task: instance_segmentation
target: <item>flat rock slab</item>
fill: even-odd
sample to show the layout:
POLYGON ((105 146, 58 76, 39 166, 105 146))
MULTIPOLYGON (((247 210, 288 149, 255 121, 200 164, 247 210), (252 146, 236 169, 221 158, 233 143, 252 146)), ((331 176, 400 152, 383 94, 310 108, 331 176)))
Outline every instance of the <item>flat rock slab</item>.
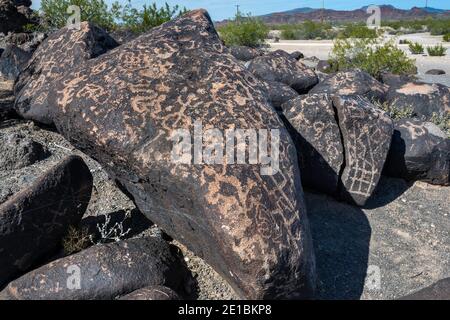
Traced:
POLYGON ((46 39, 42 43, 35 52, 18 78, 14 89, 16 97, 16 103, 15 108, 18 114, 27 119, 31 119, 46 124, 52 124, 51 110, 48 104, 48 94, 53 85, 53 81, 58 81, 66 73, 70 73, 75 66, 82 64, 87 60, 102 54, 119 45, 105 31, 87 22, 82 22, 79 30, 74 28, 73 29, 63 28, 53 33, 46 39))
POLYGON ((342 173, 341 180, 343 187, 341 191, 344 198, 346 198, 361 206, 365 204, 374 191, 380 177, 389 149, 393 132, 393 123, 389 116, 383 111, 375 107, 365 99, 361 97, 339 96, 333 96, 333 104, 337 110, 340 130, 341 130, 345 153, 345 167, 342 173))
POLYGON ((397 86, 391 86, 387 95, 387 103, 392 107, 402 110, 410 109, 415 115, 427 120, 431 119, 434 113, 437 115, 442 116, 450 113, 450 88, 441 84, 433 84, 418 82, 410 82, 397 86))
POLYGON ((400 179, 382 177, 375 194, 364 209, 337 201, 328 196, 309 193, 305 194, 312 231, 318 268, 319 287, 317 291, 317 299, 362 299, 366 300, 397 299, 431 285, 439 280, 450 276, 450 238, 447 233, 450 228, 448 205, 450 197, 450 187, 437 187, 419 181, 412 185, 400 179))
POLYGON ((119 300, 181 300, 177 293, 171 289, 167 287, 161 286, 150 286, 135 291, 119 298, 119 300))
POLYGON ((0 287, 13 277, 27 271, 37 262, 60 247, 62 238, 66 233, 70 225, 75 225, 79 223, 85 211, 90 199, 92 186, 92 177, 89 170, 81 158, 74 156, 67 158, 51 169, 46 172, 29 187, 16 194, 0 206, 0 252, 2 259, 0 259, 0 287))
POLYGON ((336 194, 338 191, 340 176, 344 163, 344 151, 339 126, 336 120, 336 116, 331 96, 326 94, 312 94, 308 95, 303 95, 286 103, 282 106, 284 115, 295 130, 298 135, 292 135, 297 148, 303 184, 312 188, 332 194, 336 194))
POLYGON ((0 294, 0 299, 25 300, 110 300, 118 296, 129 293, 146 286, 162 285, 178 289, 186 278, 187 272, 177 250, 162 239, 149 237, 126 240, 104 245, 96 245, 78 253, 52 262, 26 274, 10 283, 0 294))
MULTIPOLYGON (((71 143, 100 162, 104 167, 133 198, 140 210, 172 237, 187 245, 192 251, 201 256, 226 278, 244 298, 298 298, 311 296, 314 285, 314 260, 305 210, 301 195, 302 190, 294 147, 283 124, 268 101, 262 83, 231 56, 221 42, 207 13, 198 9, 154 29, 142 36, 85 63, 51 84, 52 89, 48 96, 56 127, 71 143), (205 129, 213 128, 223 132, 229 128, 280 130, 278 168, 270 170, 263 164, 243 164, 181 163, 173 159, 174 134, 192 133, 196 120, 201 120, 205 129)), ((185 160, 192 160, 190 151, 185 160)))
POLYGON ((324 93, 340 95, 356 95, 363 96, 372 101, 385 102, 388 87, 378 81, 369 74, 356 68, 355 70, 343 71, 327 76, 326 78, 313 88, 311 89, 309 93, 324 93))
POLYGON ((395 122, 395 128, 389 154, 385 166, 384 173, 390 176, 403 178, 407 180, 420 180, 439 185, 450 185, 450 141, 445 134, 435 124, 428 122, 423 122, 417 119, 400 119, 395 122))
POLYGON ((256 58, 251 61, 248 66, 248 70, 261 79, 267 81, 274 81, 283 83, 291 87, 299 93, 306 93, 311 88, 318 83, 318 79, 313 70, 297 60, 285 51, 277 50, 256 58))

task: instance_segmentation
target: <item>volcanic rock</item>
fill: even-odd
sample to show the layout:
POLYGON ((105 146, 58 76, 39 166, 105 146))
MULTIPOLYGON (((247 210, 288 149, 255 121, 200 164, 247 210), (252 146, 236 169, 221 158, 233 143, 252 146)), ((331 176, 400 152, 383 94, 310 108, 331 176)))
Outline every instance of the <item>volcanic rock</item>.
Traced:
POLYGON ((238 60, 246 62, 254 59, 255 58, 264 54, 261 50, 249 47, 243 46, 233 46, 229 48, 230 53, 238 60))
POLYGON ((14 81, 18 76, 20 72, 24 69, 27 63, 31 57, 31 53, 25 51, 18 47, 14 45, 8 45, 5 49, 3 53, 0 58, 0 76, 1 78, 14 81))
POLYGON ((450 141, 442 131, 435 125, 429 122, 423 122, 417 119, 400 119, 395 122, 395 128, 389 154, 385 166, 385 174, 409 180, 421 180, 432 184, 445 185, 450 185, 450 141))
POLYGON ((66 233, 69 226, 79 223, 85 211, 90 199, 92 186, 92 177, 88 168, 80 157, 70 156, 46 172, 29 187, 16 194, 0 205, 0 252, 1 256, 0 263, 0 286, 6 283, 14 277, 22 273, 59 248, 62 238, 66 233))
POLYGON ((167 287, 161 286, 150 286, 135 291, 119 298, 119 300, 180 300, 180 297, 171 289, 167 287))
POLYGON ((74 67, 102 54, 118 45, 105 31, 87 22, 82 22, 80 29, 73 29, 63 28, 46 38, 34 53, 25 70, 20 75, 15 86, 16 102, 15 108, 18 114, 27 119, 31 119, 46 124, 52 124, 52 118, 48 103, 48 94, 53 85, 61 79, 64 74, 72 72, 74 67))
MULTIPOLYGON (((294 146, 283 124, 269 103, 262 83, 233 58, 221 42, 207 13, 202 10, 196 10, 152 30, 146 34, 96 58, 85 61, 49 84, 48 101, 57 129, 77 147, 97 160, 133 198, 139 209, 173 238, 178 240, 204 259, 228 280, 242 297, 257 299, 262 298, 310 298, 315 284, 315 264, 294 146), (180 134, 186 138, 185 142, 193 146, 185 136, 200 126, 199 120, 204 128, 224 132, 231 128, 262 131, 262 140, 271 137, 271 156, 263 157, 260 164, 254 159, 232 164, 230 155, 211 159, 211 144, 203 143, 205 158, 200 162, 198 148, 193 161, 191 150, 180 153, 180 134), (276 159, 271 169, 266 160, 276 159)), ((292 78, 292 85, 300 87, 316 80, 313 72, 307 70, 292 78)), ((54 51, 69 44, 58 43, 58 48, 53 48, 48 40, 37 49, 42 54, 33 57, 47 62, 46 53, 53 57, 54 51)), ((59 37, 73 44, 62 30, 59 37)), ((26 113, 32 117, 41 113, 26 113)), ((217 145, 224 147, 224 140, 217 145)))
POLYGON ((259 78, 266 81, 274 81, 283 83, 291 87, 300 94, 308 92, 308 90, 318 83, 318 79, 313 70, 307 67, 302 63, 298 61, 285 51, 277 50, 278 51, 271 52, 263 56, 253 59, 248 66, 249 71, 250 71, 259 78))
POLYGON ((282 83, 278 82, 264 82, 267 92, 269 99, 272 104, 276 109, 280 109, 283 103, 284 103, 299 96, 295 90, 288 86, 282 83))
POLYGON ((135 238, 108 244, 96 245, 73 255, 59 259, 30 272, 10 283, 0 294, 0 300, 111 300, 118 296, 126 294, 147 286, 165 286, 176 289, 182 285, 187 276, 187 270, 177 249, 161 239, 152 237, 135 238))

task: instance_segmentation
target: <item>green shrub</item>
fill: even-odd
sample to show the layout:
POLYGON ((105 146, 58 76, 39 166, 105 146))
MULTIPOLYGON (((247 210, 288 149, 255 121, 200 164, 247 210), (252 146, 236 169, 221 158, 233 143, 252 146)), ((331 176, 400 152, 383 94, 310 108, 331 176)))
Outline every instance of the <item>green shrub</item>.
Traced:
POLYGON ((448 18, 439 19, 431 18, 425 18, 427 19, 415 20, 393 21, 382 21, 382 26, 387 26, 392 28, 396 30, 401 30, 399 29, 407 30, 411 32, 418 32, 426 30, 430 32, 433 35, 442 35, 450 33, 450 19, 448 18))
POLYGON ((371 29, 364 25, 354 23, 345 25, 344 29, 338 34, 339 38, 360 38, 358 39, 365 38, 377 38, 378 36, 377 32, 375 29, 371 29))
POLYGON ((303 40, 326 39, 333 39, 337 34, 332 30, 332 26, 327 23, 321 23, 310 21, 309 20, 299 24, 290 24, 282 25, 279 27, 281 31, 281 38, 287 40, 303 40))
POLYGON ((41 11, 47 24, 53 28, 61 28, 65 26, 70 15, 66 12, 69 6, 74 5, 80 7, 81 21, 90 21, 101 27, 109 30, 114 28, 117 25, 115 21, 118 17, 118 3, 114 4, 110 9, 104 0, 41 0, 41 11))
POLYGON ((441 116, 436 113, 433 113, 432 115, 431 122, 438 126, 443 132, 445 132, 449 139, 450 137, 450 113, 447 113, 441 116))
POLYGON ((162 24, 169 21, 174 18, 184 14, 188 11, 186 8, 181 8, 177 5, 171 7, 167 2, 163 7, 158 8, 155 2, 149 6, 144 5, 142 11, 132 7, 130 0, 129 0, 128 4, 124 6, 121 12, 120 17, 122 24, 121 26, 136 33, 142 33, 162 24))
POLYGON ((443 36, 443 41, 448 42, 450 42, 450 33, 448 33, 443 36))
POLYGON ((242 16, 241 14, 237 14, 235 19, 223 26, 218 28, 219 33, 222 39, 227 46, 240 46, 238 45, 253 47, 257 47, 262 45, 267 37, 269 29, 262 21, 258 19, 253 17, 249 14, 246 16, 242 16))
POLYGON ((442 44, 438 44, 438 45, 430 47, 427 48, 427 51, 430 56, 445 56, 446 52, 446 48, 443 47, 442 44))
POLYGON ((412 107, 407 107, 403 109, 401 109, 396 106, 395 105, 395 101, 393 104, 389 104, 386 102, 384 103, 375 103, 375 105, 386 112, 391 118, 391 119, 396 120, 406 118, 410 118, 414 116, 415 115, 414 111, 412 107))
POLYGON ((412 54, 423 54, 424 52, 424 47, 420 43, 414 42, 409 42, 409 50, 410 50, 412 54))
POLYGON ((406 53, 394 45, 393 41, 382 43, 380 39, 336 39, 330 59, 334 70, 335 71, 357 68, 364 70, 376 78, 380 78, 381 73, 385 71, 397 74, 412 74, 416 73, 415 61, 407 57, 406 53))

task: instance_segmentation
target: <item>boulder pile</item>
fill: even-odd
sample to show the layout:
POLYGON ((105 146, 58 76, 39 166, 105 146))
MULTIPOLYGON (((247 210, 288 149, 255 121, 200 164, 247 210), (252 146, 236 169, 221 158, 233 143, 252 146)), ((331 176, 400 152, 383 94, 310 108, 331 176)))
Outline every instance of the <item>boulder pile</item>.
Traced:
MULTIPOLYGON (((450 165, 449 139, 437 126, 419 119, 393 120, 379 105, 388 103, 400 109, 412 103, 417 115, 429 120, 434 114, 445 115, 449 112, 449 89, 445 86, 420 83, 414 80, 385 75, 380 82, 362 70, 349 70, 329 75, 325 66, 318 71, 311 67, 302 54, 242 47, 227 48, 220 39, 207 12, 195 10, 120 44, 111 35, 91 23, 83 22, 79 29, 61 28, 29 49, 10 43, 0 57, 0 120, 10 119, 14 115, 56 130, 85 157, 95 161, 146 217, 164 231, 165 239, 146 236, 128 239, 115 236, 113 243, 91 243, 69 256, 57 252, 62 239, 72 226, 78 226, 87 209, 93 187, 91 171, 80 157, 72 156, 63 160, 31 183, 8 191, 0 202, 0 287, 0 299, 75 299, 174 300, 186 297, 186 287, 190 287, 189 273, 179 252, 165 240, 176 240, 207 262, 227 281, 242 299, 309 299, 314 297, 317 281, 315 253, 302 188, 310 188, 358 206, 365 206, 374 194, 382 174, 443 185, 449 185, 450 165), (73 276, 65 287, 69 266, 73 276), (84 276, 76 278, 81 269, 84 276)), ((10 141, 1 146, 0 171, 21 170, 48 157, 46 146, 25 136, 0 136, 0 141, 10 141)), ((14 11, 13 1, 0 0, 0 17, 4 10, 14 11)), ((3 30, 21 32, 17 27, 1 22, 3 30)), ((116 225, 115 231, 125 236, 129 232, 116 225)))

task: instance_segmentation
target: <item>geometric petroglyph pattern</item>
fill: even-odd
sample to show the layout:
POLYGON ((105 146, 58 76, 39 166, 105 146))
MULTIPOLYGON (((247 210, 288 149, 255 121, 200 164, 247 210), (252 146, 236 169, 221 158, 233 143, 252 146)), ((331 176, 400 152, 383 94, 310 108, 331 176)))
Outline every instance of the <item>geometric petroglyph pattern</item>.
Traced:
POLYGON ((71 143, 100 162, 104 167, 133 197, 140 210, 172 236, 201 256, 226 278, 244 298, 299 298, 309 296, 314 286, 314 257, 294 147, 281 121, 269 103, 262 83, 233 57, 222 44, 208 14, 202 10, 194 10, 94 59, 88 60, 51 84, 48 100, 56 127, 71 143), (173 143, 171 137, 175 130, 184 129, 192 132, 195 120, 201 120, 205 129, 215 128, 222 132, 231 129, 280 129, 279 172, 272 176, 260 175, 260 165, 192 164, 175 163, 170 159, 173 143))
POLYGON ((365 99, 361 97, 339 96, 334 96, 333 101, 338 113, 339 123, 343 138, 346 157, 346 165, 343 173, 341 179, 347 196, 350 196, 353 201, 359 205, 364 205, 374 190, 379 180, 384 163, 389 150, 391 140, 393 131, 393 123, 389 116, 383 111, 375 107, 365 99))

